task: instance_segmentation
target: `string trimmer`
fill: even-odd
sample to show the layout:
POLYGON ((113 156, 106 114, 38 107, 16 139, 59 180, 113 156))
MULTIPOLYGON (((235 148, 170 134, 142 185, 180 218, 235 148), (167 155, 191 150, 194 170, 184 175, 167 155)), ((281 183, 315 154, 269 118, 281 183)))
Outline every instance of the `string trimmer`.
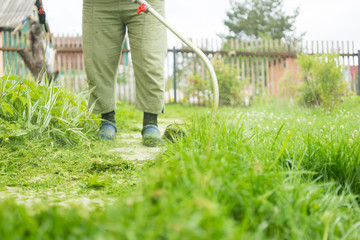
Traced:
MULTIPOLYGON (((174 28, 171 24, 167 22, 165 18, 160 15, 156 10, 151 7, 151 5, 144 0, 133 0, 134 3, 139 3, 140 5, 137 11, 137 14, 141 14, 142 12, 151 14, 163 24, 167 28, 173 33, 183 42, 197 54, 202 60, 209 71, 212 80, 213 90, 213 98, 212 119, 212 123, 216 122, 215 121, 219 103, 219 94, 218 83, 215 71, 210 61, 202 51, 188 39, 182 34, 174 28)), ((171 141, 181 138, 185 133, 181 127, 175 124, 176 125, 171 125, 167 126, 166 131, 165 129, 164 137, 171 141)), ((211 127, 214 127, 213 123, 211 127)))
POLYGON ((174 28, 171 24, 167 22, 165 18, 160 15, 155 9, 151 7, 151 5, 144 0, 133 0, 134 4, 136 2, 140 4, 140 5, 137 12, 139 14, 143 12, 152 14, 155 18, 159 20, 162 24, 172 32, 183 42, 190 48, 202 59, 210 73, 211 79, 212 79, 213 91, 213 116, 215 120, 215 117, 218 109, 219 101, 219 93, 217 77, 213 67, 210 61, 202 51, 188 39, 182 34, 174 28))

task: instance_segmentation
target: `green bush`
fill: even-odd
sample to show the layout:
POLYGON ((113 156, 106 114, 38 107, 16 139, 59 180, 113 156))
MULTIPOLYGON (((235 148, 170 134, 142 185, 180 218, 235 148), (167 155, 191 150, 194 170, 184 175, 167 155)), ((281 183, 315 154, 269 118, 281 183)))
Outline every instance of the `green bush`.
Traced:
MULTIPOLYGON (((247 82, 239 78, 239 74, 236 68, 235 68, 229 64, 225 64, 220 60, 213 60, 213 66, 216 73, 219 86, 219 104, 222 106, 240 106, 244 105, 244 95, 242 92, 247 82)), ((199 74, 195 74, 189 76, 190 85, 188 89, 187 95, 200 98, 202 97, 209 98, 210 93, 213 91, 212 84, 209 79, 203 79, 199 74)))
MULTIPOLYGON (((186 97, 188 99, 193 98, 195 102, 197 100, 199 103, 201 100, 207 100, 208 104, 210 101, 211 96, 210 96, 212 91, 211 89, 209 80, 207 79, 202 78, 200 74, 196 73, 197 74, 193 74, 189 75, 189 87, 187 88, 186 97)), ((203 106, 207 104, 203 101, 203 106)))
POLYGON ((213 63, 217 76, 219 83, 219 95, 220 95, 219 99, 220 105, 235 106, 243 105, 244 101, 242 91, 247 83, 245 80, 241 80, 238 73, 236 68, 228 64, 224 64, 221 60, 214 60, 213 63))
POLYGON ((313 56, 304 54, 300 54, 297 61, 301 69, 301 76, 303 83, 300 87, 299 103, 310 107, 314 106, 329 107, 333 106, 341 101, 341 96, 345 94, 346 89, 342 80, 341 65, 337 63, 338 55, 334 54, 318 55, 313 56))

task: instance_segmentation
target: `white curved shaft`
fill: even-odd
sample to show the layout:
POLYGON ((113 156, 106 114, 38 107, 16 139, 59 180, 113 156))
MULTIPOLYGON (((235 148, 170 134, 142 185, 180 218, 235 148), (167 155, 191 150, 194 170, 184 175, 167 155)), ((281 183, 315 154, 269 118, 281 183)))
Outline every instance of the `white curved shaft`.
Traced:
POLYGON ((218 109, 219 101, 219 92, 218 83, 215 71, 210 61, 204 53, 195 45, 178 31, 171 25, 167 22, 165 18, 163 17, 155 10, 144 0, 133 0, 133 2, 137 2, 140 4, 145 4, 148 12, 150 13, 164 25, 180 39, 189 47, 202 59, 210 73, 213 85, 213 110, 214 114, 216 114, 218 109))

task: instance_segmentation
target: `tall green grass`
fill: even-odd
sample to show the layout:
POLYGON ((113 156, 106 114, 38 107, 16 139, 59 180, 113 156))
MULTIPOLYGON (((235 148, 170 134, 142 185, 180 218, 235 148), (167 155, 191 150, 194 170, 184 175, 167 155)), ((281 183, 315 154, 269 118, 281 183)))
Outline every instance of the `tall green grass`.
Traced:
POLYGON ((7 141, 11 138, 26 136, 32 139, 47 137, 64 144, 72 144, 81 140, 88 139, 96 126, 96 117, 92 115, 87 110, 87 97, 90 92, 85 92, 75 95, 61 87, 55 86, 54 82, 49 85, 45 82, 41 85, 37 85, 34 81, 28 80, 22 77, 8 76, 4 76, 0 78, 0 118, 2 122, 1 128, 8 129, 17 129, 17 131, 4 131, 0 136, 0 140, 7 141))
POLYGON ((359 125, 358 107, 359 99, 355 99, 350 104, 346 104, 330 112, 326 110, 306 110, 292 107, 284 109, 270 108, 259 108, 255 110, 228 109, 220 114, 216 123, 212 124, 210 115, 204 114, 193 118, 188 124, 185 137, 181 140, 167 145, 167 150, 150 164, 136 190, 113 205, 94 211, 83 209, 66 209, 55 207, 40 209, 34 214, 30 214, 22 207, 6 201, 0 208, 0 235, 12 239, 28 237, 30 239, 83 239, 357 239, 360 234, 360 210, 358 205, 359 177, 358 173, 359 149, 358 139, 359 125))

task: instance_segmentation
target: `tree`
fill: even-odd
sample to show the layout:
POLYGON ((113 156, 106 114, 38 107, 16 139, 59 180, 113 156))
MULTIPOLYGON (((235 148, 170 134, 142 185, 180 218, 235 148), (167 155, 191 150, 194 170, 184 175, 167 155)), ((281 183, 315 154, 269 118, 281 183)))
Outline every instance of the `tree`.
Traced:
POLYGON ((24 59, 25 64, 29 69, 37 80, 40 82, 44 73, 46 73, 49 84, 52 80, 56 80, 59 73, 58 71, 54 72, 50 72, 49 69, 46 69, 45 55, 45 51, 43 43, 42 33, 42 29, 41 24, 36 21, 29 19, 30 23, 30 31, 31 49, 31 53, 27 48, 23 48, 18 51, 19 55, 24 59))
POLYGON ((228 27, 232 37, 239 37, 262 38, 266 37, 274 39, 289 38, 296 38, 295 33, 295 28, 294 24, 299 13, 299 8, 295 9, 292 15, 287 15, 283 9, 283 0, 246 0, 241 2, 236 0, 231 2, 232 9, 227 14, 228 19, 223 23, 228 27))

